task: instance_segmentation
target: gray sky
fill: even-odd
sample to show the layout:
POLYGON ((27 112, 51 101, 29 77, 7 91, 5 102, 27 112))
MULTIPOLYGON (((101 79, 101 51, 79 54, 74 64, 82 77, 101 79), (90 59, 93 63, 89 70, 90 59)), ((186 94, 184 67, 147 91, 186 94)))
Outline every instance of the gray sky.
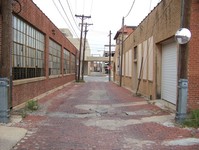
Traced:
MULTIPOLYGON (((91 19, 85 19, 84 22, 91 23, 94 25, 88 27, 88 31, 87 38, 88 39, 92 54, 102 54, 104 49, 104 45, 109 44, 109 38, 108 36, 110 29, 112 33, 112 44, 115 44, 115 41, 113 39, 117 31, 121 28, 122 24, 122 17, 125 17, 128 13, 132 5, 134 0, 32 0, 48 17, 58 28, 68 28, 72 31, 73 37, 80 37, 80 29, 79 24, 81 21, 80 19, 75 17, 75 14, 80 15, 91 16, 91 19), (58 12, 57 7, 59 10, 58 12)), ((157 4, 161 0, 135 0, 133 7, 129 15, 125 19, 125 25, 133 26, 137 26, 148 14, 157 4)))

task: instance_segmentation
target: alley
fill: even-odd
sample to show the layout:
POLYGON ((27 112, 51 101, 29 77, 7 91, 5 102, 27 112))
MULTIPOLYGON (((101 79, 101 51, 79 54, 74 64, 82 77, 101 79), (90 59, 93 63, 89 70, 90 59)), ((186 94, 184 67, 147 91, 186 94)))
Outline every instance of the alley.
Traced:
POLYGON ((102 77, 85 77, 86 83, 73 83, 69 84, 62 89, 39 100, 39 110, 29 114, 20 122, 12 125, 14 126, 27 129, 28 131, 26 135, 12 150, 95 150, 127 150, 170 149, 193 150, 199 148, 199 130, 193 129, 188 129, 177 127, 174 122, 174 115, 167 110, 163 110, 153 104, 148 104, 144 98, 138 97, 134 97, 130 91, 120 87, 114 83, 108 81, 107 75, 102 77))

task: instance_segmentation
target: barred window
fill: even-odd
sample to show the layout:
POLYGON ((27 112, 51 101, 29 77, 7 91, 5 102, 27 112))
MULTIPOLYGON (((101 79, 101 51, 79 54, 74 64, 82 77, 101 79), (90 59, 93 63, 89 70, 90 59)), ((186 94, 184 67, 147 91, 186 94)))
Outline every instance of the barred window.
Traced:
POLYGON ((49 75, 58 75, 60 74, 61 62, 61 46, 52 40, 50 38, 49 43, 49 75))
POLYGON ((64 71, 64 74, 69 74, 70 72, 70 52, 68 50, 64 49, 64 69, 63 67, 64 71))
POLYGON ((76 59, 75 55, 71 53, 71 73, 75 73, 75 67, 76 69, 75 65, 76 67, 75 61, 76 63, 75 59, 76 59))
POLYGON ((13 65, 12 70, 13 68, 13 78, 14 80, 21 79, 31 78, 44 76, 44 35, 40 32, 25 22, 15 16, 13 16, 13 54, 12 52, 13 65))

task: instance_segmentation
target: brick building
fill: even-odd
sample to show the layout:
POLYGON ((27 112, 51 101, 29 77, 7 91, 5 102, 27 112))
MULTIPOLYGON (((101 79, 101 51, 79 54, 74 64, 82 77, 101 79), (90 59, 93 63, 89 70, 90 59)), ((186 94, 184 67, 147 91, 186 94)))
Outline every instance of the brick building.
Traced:
MULTIPOLYGON (((184 25, 191 31, 192 37, 188 44, 182 45, 183 48, 180 53, 180 45, 175 40, 175 33, 181 26, 181 0, 162 0, 148 15, 129 36, 125 38, 124 43, 122 78, 122 86, 123 86, 152 100, 156 100, 159 99, 167 105, 176 109, 178 102, 178 82, 181 77, 188 79, 188 97, 187 108, 190 110, 199 108, 199 67, 199 44, 198 40, 199 34, 199 19, 195 19, 199 17, 199 1, 197 0, 186 1, 188 5, 185 5, 185 14, 184 25), (184 62, 179 63, 179 56, 183 55, 184 62), (181 65, 181 70, 178 69, 181 65)), ((120 73, 115 72, 115 82, 120 82, 119 77, 120 73)), ((120 55, 114 55, 121 60, 121 51, 119 53, 117 48, 115 53, 120 55)), ((121 36, 117 36, 116 40, 121 40, 121 36)), ((117 47, 121 47, 121 43, 117 43, 117 47)), ((117 59, 115 57, 115 63, 117 63, 117 59)))
MULTIPOLYGON (((11 83, 12 87, 11 89, 12 93, 12 103, 10 107, 13 106, 13 107, 23 103, 41 94, 61 86, 71 81, 75 80, 76 62, 76 57, 77 49, 62 33, 49 19, 33 2, 32 0, 20 0, 16 1, 13 1, 11 19, 12 17, 12 27, 10 27, 12 34, 12 52, 11 54, 3 50, 1 42, 3 40, 0 40, 0 52, 1 66, 7 66, 10 76, 3 73, 5 69, 1 67, 1 72, 0 76, 10 78, 11 83), (5 61, 5 59, 9 60, 11 61, 5 61), (11 62, 11 65, 8 63, 11 62), (7 58, 3 57, 7 56, 7 58)), ((6 38, 3 33, 5 26, 3 21, 5 20, 2 11, 0 14, 0 28, 1 30, 0 39, 6 38)), ((3 1, 0 2, 1 8, 4 7, 3 1)))

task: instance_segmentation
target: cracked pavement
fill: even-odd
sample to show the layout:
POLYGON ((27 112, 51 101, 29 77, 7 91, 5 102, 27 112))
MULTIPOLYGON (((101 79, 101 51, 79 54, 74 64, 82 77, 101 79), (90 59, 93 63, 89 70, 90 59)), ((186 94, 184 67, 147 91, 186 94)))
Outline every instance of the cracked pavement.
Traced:
POLYGON ((13 150, 65 150, 149 150, 157 150, 161 149, 165 150, 170 149, 191 150, 198 149, 199 145, 199 130, 197 129, 182 128, 176 125, 174 119, 175 115, 167 110, 162 109, 153 104, 149 104, 144 98, 138 97, 134 97, 131 92, 111 82, 104 82, 108 77, 92 78, 86 77, 86 83, 72 83, 66 86, 62 89, 46 96, 39 100, 39 110, 29 114, 21 122, 11 125, 13 126, 27 129, 27 133, 24 138, 13 147, 13 150))

